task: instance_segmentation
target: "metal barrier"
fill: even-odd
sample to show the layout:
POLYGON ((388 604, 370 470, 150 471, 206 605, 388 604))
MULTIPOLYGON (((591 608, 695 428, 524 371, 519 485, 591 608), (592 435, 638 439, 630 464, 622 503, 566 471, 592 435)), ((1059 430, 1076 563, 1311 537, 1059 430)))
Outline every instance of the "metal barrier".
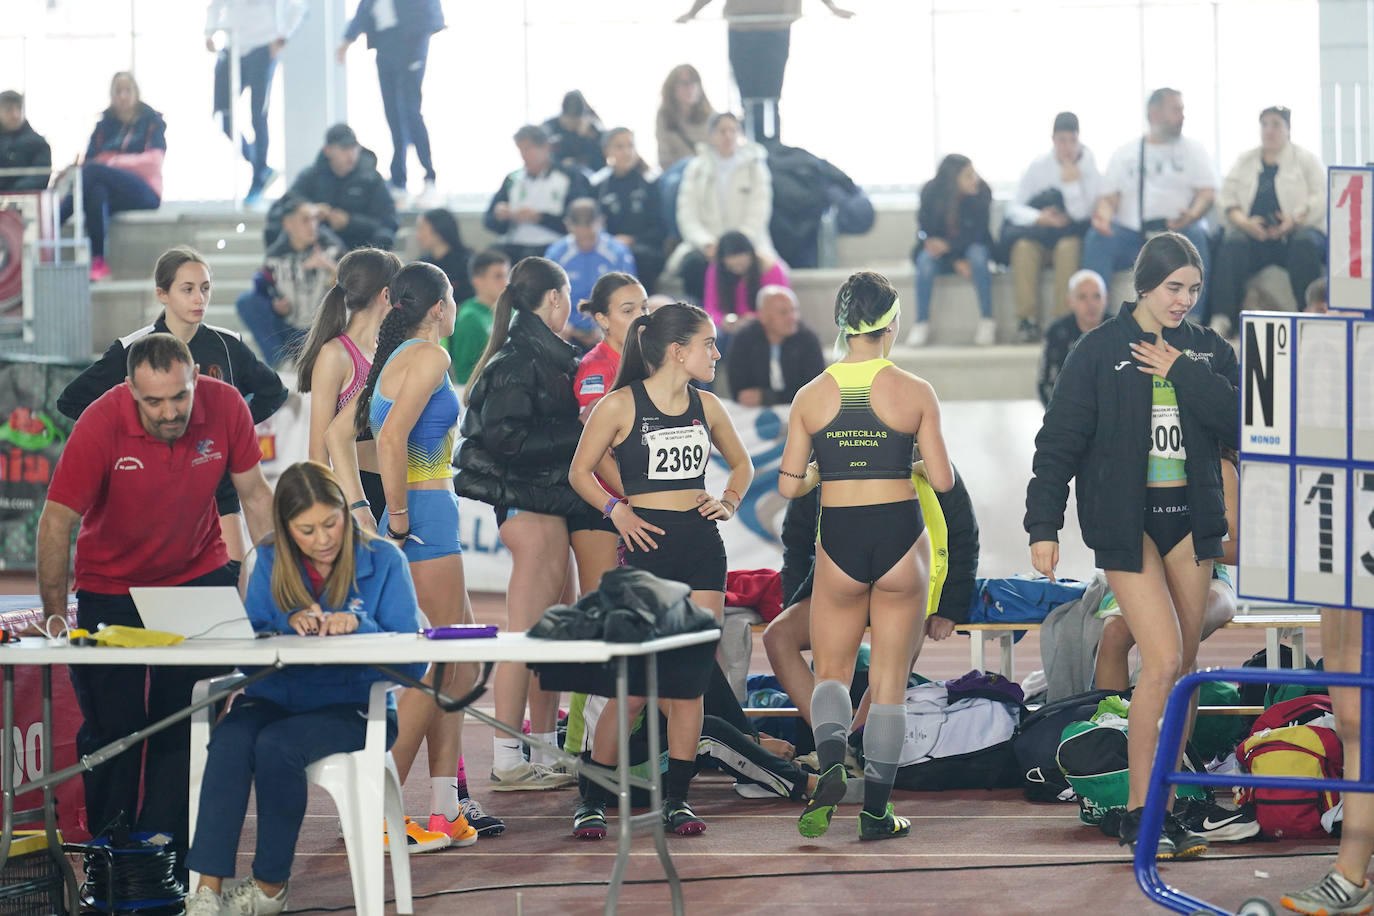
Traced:
MULTIPOLYGON (((1365 613, 1362 622, 1361 672, 1353 673, 1284 669, 1212 669, 1189 673, 1178 681, 1167 700, 1136 845, 1134 867, 1137 882, 1148 898, 1171 910, 1193 916, 1232 916, 1232 911, 1187 894, 1162 882, 1155 858, 1169 794, 1173 785, 1294 789, 1310 791, 1374 792, 1374 773, 1369 770, 1374 759, 1374 613, 1365 613), (1360 688, 1361 735, 1360 740, 1361 778, 1357 780, 1180 772, 1173 769, 1181 749, 1192 694, 1203 681, 1224 680, 1242 683, 1267 683, 1360 688)), ((1273 916, 1275 909, 1262 898, 1251 898, 1243 903, 1235 916, 1273 916)))

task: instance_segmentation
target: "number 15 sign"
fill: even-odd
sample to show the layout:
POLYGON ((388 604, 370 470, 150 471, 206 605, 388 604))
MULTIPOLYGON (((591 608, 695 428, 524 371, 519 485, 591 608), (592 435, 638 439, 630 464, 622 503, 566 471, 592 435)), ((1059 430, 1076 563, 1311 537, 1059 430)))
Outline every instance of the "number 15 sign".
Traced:
POLYGON ((1331 167, 1328 171, 1329 307, 1336 310, 1369 311, 1374 308, 1374 219, 1374 168, 1352 167, 1331 167))

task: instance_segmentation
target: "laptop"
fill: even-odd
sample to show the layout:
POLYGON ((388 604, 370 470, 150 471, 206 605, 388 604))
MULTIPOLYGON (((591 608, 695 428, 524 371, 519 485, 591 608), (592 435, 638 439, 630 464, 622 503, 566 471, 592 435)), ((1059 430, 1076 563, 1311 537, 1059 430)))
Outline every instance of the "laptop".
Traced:
POLYGON ((131 587, 129 591, 145 628, 180 635, 188 639, 252 639, 256 636, 236 588, 229 586, 181 587, 131 587))

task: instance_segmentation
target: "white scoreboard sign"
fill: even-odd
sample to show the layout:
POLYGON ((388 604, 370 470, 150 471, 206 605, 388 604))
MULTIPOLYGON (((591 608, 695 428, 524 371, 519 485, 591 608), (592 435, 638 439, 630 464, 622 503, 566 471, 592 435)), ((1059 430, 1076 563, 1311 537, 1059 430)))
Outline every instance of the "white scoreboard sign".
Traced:
POLYGON ((1374 247, 1371 230, 1374 226, 1374 167, 1332 167, 1328 172, 1329 301, 1332 309, 1369 311, 1374 308, 1374 247))
POLYGON ((1240 541, 1238 592, 1242 597, 1374 610, 1374 321, 1354 316, 1249 312, 1242 314, 1241 355, 1241 444, 1240 541))

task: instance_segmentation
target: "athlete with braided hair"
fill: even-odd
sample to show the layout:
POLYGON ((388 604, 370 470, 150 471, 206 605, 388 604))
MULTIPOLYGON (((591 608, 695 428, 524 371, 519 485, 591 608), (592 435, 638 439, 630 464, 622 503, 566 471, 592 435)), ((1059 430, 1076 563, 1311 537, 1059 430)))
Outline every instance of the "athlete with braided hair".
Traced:
POLYGON ((864 628, 871 624, 870 707, 864 732, 864 806, 859 818, 860 839, 884 839, 908 835, 911 821, 895 814, 889 799, 906 730, 905 695, 907 679, 925 634, 930 544, 912 479, 913 447, 918 443, 932 488, 943 494, 955 485, 940 426, 939 402, 930 383, 895 366, 886 358, 895 339, 900 311, 897 293, 885 276, 866 271, 853 274, 838 291, 835 310, 837 362, 799 391, 792 405, 787 439, 780 465, 779 492, 790 499, 821 485, 821 509, 811 605, 810 632, 816 683, 811 700, 811 720, 822 776, 797 825, 803 837, 824 835, 845 792, 845 751, 853 716, 849 688, 864 628))

